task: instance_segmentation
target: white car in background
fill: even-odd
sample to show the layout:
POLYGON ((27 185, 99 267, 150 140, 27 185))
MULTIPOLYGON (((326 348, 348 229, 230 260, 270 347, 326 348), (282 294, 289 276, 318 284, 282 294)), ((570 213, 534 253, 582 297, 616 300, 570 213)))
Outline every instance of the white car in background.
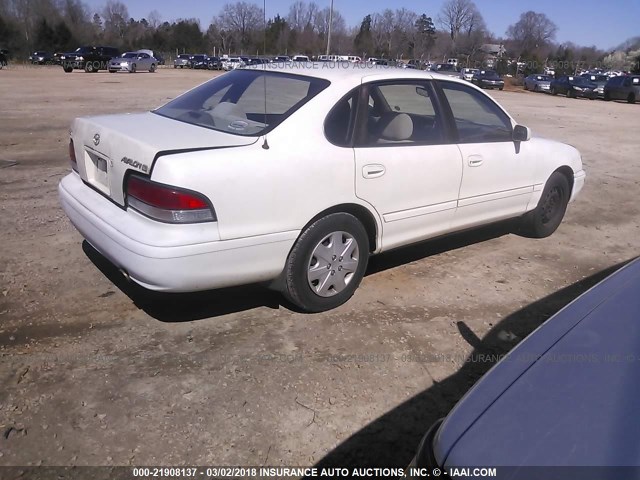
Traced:
POLYGON ((302 310, 317 312, 337 307, 351 297, 366 272, 368 256, 440 235, 509 218, 521 217, 520 232, 532 237, 547 237, 558 228, 568 204, 583 187, 585 176, 579 151, 569 145, 534 137, 487 94, 462 80, 427 72, 375 66, 365 69, 359 67, 300 69, 293 65, 269 64, 234 71, 212 79, 151 112, 77 118, 72 124, 69 148, 72 170, 58 185, 63 210, 87 241, 134 281, 150 289, 173 292, 204 290, 257 282, 271 282, 302 310))
POLYGON ((245 64, 243 60, 239 57, 231 57, 224 60, 223 61, 222 66, 223 70, 228 71, 235 70, 236 68, 240 68, 245 66, 245 64))
POLYGON ((472 77, 481 70, 474 68, 462 68, 460 72, 460 78, 466 80, 470 82, 474 78, 472 77))

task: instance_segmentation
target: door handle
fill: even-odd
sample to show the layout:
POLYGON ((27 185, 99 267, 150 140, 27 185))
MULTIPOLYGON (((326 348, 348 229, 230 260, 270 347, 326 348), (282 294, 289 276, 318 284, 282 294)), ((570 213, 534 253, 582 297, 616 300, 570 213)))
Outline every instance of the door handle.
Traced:
POLYGON ((468 165, 471 167, 475 167, 480 166, 483 162, 484 158, 480 155, 470 155, 468 158, 468 165))
POLYGON ((386 173, 386 169, 383 165, 377 164, 370 164, 364 166, 362 172, 363 177, 367 179, 380 177, 386 173))

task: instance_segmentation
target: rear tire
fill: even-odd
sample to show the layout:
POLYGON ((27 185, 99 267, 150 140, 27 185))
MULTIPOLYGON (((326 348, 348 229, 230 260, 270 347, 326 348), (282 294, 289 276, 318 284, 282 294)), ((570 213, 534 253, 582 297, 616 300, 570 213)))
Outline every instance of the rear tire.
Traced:
POLYGON ((63 67, 64 72, 67 73, 71 73, 73 72, 73 68, 71 67, 63 67))
POLYGON ((567 93, 566 96, 569 98, 576 98, 576 95, 574 91, 570 89, 566 91, 568 92, 567 93))
POLYGON ((557 95, 557 91, 554 86, 550 89, 550 93, 554 96, 556 96, 557 95))
POLYGON ((150 73, 154 73, 156 70, 156 65, 154 64, 152 64, 149 70, 150 73))
POLYGON ((95 69, 92 62, 87 62, 85 66, 85 72, 88 73, 92 73, 96 70, 95 69))
POLYGON ((527 213, 522 217, 522 221, 519 233, 530 238, 544 238, 550 236, 559 226, 565 214, 570 195, 570 190, 569 183, 566 176, 559 172, 554 172, 549 178, 546 183, 540 199, 535 209, 527 213))
POLYGON ((611 101, 611 99, 610 92, 605 92, 604 95, 604 100, 607 101, 611 101))
POLYGON ((627 98, 627 102, 631 104, 634 104, 636 101, 635 94, 630 92, 627 98))
POLYGON ((360 221, 352 215, 345 213, 335 213, 319 219, 303 231, 290 252, 284 271, 285 279, 284 295, 294 304, 306 312, 321 312, 335 308, 349 300, 359 285, 365 273, 369 256, 369 243, 367 233, 360 221))

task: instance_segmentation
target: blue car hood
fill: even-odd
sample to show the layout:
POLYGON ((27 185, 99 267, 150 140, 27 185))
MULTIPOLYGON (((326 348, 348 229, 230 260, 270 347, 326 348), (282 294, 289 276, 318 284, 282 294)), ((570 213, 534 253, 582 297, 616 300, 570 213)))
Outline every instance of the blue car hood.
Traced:
POLYGON ((621 269, 571 303, 542 325, 522 342, 480 380, 455 407, 438 430, 434 440, 434 454, 439 464, 446 467, 471 466, 640 466, 640 260, 636 260, 621 269))

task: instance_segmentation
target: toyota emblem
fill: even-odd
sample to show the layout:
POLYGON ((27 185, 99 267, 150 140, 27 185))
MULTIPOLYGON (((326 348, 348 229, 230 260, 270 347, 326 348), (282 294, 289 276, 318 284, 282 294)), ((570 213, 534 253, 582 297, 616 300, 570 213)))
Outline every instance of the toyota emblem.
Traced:
POLYGON ((96 133, 93 138, 93 142, 95 146, 98 146, 100 142, 100 135, 97 133, 96 133))

